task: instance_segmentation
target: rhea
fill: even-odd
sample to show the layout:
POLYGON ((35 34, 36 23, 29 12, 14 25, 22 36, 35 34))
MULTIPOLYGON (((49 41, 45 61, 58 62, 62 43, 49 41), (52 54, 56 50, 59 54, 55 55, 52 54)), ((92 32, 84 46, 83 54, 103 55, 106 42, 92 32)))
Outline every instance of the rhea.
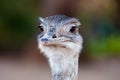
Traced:
POLYGON ((50 65, 52 77, 52 80, 78 80, 78 60, 80 52, 81 52, 83 40, 81 35, 80 35, 78 31, 79 31, 80 21, 79 23, 78 19, 70 17, 63 15, 55 15, 53 16, 44 17, 44 18, 39 17, 40 25, 38 27, 40 31, 40 35, 39 33, 37 40, 38 38, 38 46, 40 50, 47 58, 50 65))

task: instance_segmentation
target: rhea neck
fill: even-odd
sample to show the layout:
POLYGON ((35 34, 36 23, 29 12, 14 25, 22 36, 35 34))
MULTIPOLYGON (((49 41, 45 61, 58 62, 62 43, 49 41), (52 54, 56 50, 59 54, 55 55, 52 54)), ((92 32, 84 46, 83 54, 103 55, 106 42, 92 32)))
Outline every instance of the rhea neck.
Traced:
POLYGON ((78 80, 78 64, 79 52, 75 52, 75 51, 59 49, 54 50, 50 49, 52 50, 48 50, 49 52, 49 56, 47 52, 47 54, 48 60, 49 58, 49 63, 51 68, 52 78, 52 80, 78 80))

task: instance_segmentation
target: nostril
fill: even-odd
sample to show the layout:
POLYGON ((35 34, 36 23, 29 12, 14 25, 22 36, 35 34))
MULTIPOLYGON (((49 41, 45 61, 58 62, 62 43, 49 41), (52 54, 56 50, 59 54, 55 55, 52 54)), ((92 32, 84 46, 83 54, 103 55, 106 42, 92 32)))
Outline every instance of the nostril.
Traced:
POLYGON ((48 39, 47 38, 43 38, 43 39, 40 40, 42 41, 48 41, 48 39))
POLYGON ((53 38, 57 38, 57 36, 55 34, 51 37, 53 38))

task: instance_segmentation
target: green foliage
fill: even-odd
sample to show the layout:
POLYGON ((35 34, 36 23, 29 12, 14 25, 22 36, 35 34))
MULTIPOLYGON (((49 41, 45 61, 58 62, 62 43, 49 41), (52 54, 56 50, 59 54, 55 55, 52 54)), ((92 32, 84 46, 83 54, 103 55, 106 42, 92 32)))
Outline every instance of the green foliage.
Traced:
POLYGON ((34 29, 35 23, 35 16, 34 18, 35 10, 34 12, 32 2, 33 0, 26 1, 22 0, 1 0, 0 3, 0 30, 0 48, 11 48, 15 49, 19 48, 24 45, 24 44, 29 38, 33 36, 35 32, 35 27, 34 29), (29 3, 29 4, 27 3, 28 1, 29 3))
POLYGON ((94 40, 90 41, 90 46, 89 46, 91 51, 91 55, 94 56, 115 56, 120 55, 120 36, 112 36, 110 37, 98 40, 94 40))

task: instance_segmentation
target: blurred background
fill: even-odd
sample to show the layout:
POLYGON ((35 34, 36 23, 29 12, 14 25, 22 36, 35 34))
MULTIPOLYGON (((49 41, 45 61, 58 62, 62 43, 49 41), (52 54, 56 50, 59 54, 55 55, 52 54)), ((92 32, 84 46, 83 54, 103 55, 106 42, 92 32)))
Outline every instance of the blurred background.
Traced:
POLYGON ((50 69, 46 59, 43 56, 40 52, 37 46, 37 44, 36 37, 39 32, 38 28, 37 30, 37 25, 39 25, 38 19, 39 15, 43 17, 57 14, 64 14, 71 17, 76 17, 81 21, 82 25, 80 28, 80 31, 83 36, 84 40, 84 46, 79 62, 80 62, 79 71, 79 79, 84 80, 120 80, 120 0, 0 0, 0 80, 50 80, 51 76, 50 73, 50 69))

